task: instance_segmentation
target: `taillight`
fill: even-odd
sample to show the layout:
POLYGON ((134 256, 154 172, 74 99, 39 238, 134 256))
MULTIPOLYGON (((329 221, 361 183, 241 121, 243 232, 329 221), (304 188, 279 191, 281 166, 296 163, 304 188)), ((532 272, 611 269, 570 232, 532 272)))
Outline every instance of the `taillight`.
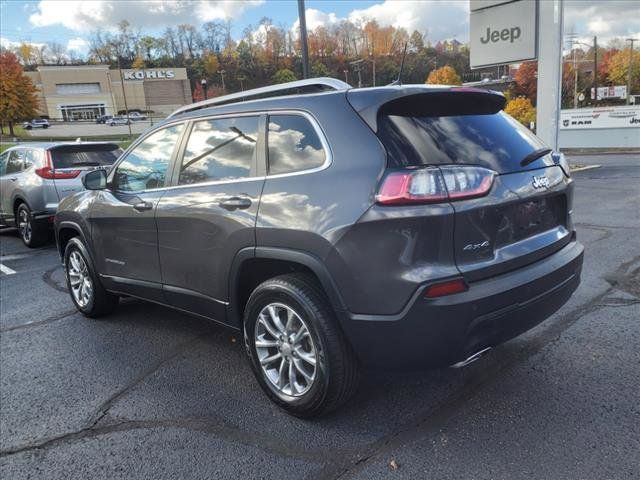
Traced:
POLYGON ((75 178, 82 172, 79 170, 73 170, 57 171, 52 167, 52 163, 50 151, 46 151, 46 162, 44 166, 35 170, 35 173, 42 178, 49 179, 70 179, 75 178))
POLYGON ((376 197, 377 203, 384 205, 401 205, 434 203, 474 198, 486 195, 490 191, 496 172, 485 168, 473 166, 443 166, 393 171, 387 173, 376 197))

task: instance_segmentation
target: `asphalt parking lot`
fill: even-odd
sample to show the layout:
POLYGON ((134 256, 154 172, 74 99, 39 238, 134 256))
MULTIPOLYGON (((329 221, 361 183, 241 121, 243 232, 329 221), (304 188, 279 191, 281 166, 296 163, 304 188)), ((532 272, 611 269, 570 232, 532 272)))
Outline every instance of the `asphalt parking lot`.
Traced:
POLYGON ((196 318, 140 301, 124 300, 115 315, 102 320, 89 320, 76 313, 64 287, 63 274, 54 245, 35 250, 26 249, 11 229, 0 233, 0 363, 0 477, 6 479, 126 478, 289 479, 636 479, 640 476, 640 158, 637 154, 572 158, 579 164, 603 164, 601 168, 576 173, 575 220, 579 238, 586 246, 582 283, 568 304, 542 325, 496 349, 468 368, 412 372, 367 373, 356 397, 341 411, 320 420, 304 421, 287 416, 270 403, 255 383, 235 333, 196 318))

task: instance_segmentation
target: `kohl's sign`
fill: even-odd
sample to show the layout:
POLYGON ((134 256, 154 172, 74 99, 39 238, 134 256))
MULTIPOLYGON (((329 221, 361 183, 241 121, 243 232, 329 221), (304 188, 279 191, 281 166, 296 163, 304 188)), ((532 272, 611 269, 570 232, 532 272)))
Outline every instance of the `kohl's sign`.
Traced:
POLYGON ((144 70, 123 70, 123 76, 124 80, 134 80, 157 79, 172 79, 175 77, 175 73, 173 70, 155 69, 146 69, 144 70))

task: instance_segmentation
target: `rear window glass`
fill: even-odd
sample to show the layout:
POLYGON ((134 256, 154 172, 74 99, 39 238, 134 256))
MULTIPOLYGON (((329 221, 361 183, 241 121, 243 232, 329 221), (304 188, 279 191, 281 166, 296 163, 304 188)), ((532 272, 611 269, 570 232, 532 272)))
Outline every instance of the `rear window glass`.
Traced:
POLYGON ((51 154, 54 168, 70 168, 84 166, 108 166, 113 164, 123 151, 116 144, 108 144, 106 145, 90 145, 68 146, 51 150, 51 154))
POLYGON ((492 114, 444 116, 424 116, 380 115, 378 136, 386 148, 388 155, 388 167, 393 168, 440 164, 475 164, 501 172, 516 170, 520 169, 520 161, 528 154, 545 146, 539 139, 517 121, 503 112, 492 114))

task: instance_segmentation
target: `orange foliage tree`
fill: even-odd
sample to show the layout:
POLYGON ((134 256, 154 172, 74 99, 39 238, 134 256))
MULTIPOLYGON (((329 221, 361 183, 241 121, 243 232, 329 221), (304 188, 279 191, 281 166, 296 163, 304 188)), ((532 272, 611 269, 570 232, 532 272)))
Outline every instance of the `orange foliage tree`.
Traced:
POLYGON ((0 122, 3 126, 6 122, 9 127, 9 131, 10 135, 14 135, 13 126, 15 122, 32 118, 36 114, 38 102, 36 94, 36 89, 29 77, 25 75, 22 67, 13 53, 3 50, 0 54, 0 122))
POLYGON ((429 84, 450 85, 461 85, 462 83, 460 76, 457 73, 454 68, 449 65, 445 65, 445 66, 432 71, 429 75, 425 83, 429 84))
POLYGON ((505 112, 513 117, 528 128, 531 122, 534 122, 536 118, 536 110, 529 98, 522 97, 516 97, 508 102, 504 110, 505 112))
POLYGON ((514 76, 515 87, 513 93, 516 95, 522 95, 528 98, 535 104, 537 93, 537 62, 527 62, 521 64, 514 76))

